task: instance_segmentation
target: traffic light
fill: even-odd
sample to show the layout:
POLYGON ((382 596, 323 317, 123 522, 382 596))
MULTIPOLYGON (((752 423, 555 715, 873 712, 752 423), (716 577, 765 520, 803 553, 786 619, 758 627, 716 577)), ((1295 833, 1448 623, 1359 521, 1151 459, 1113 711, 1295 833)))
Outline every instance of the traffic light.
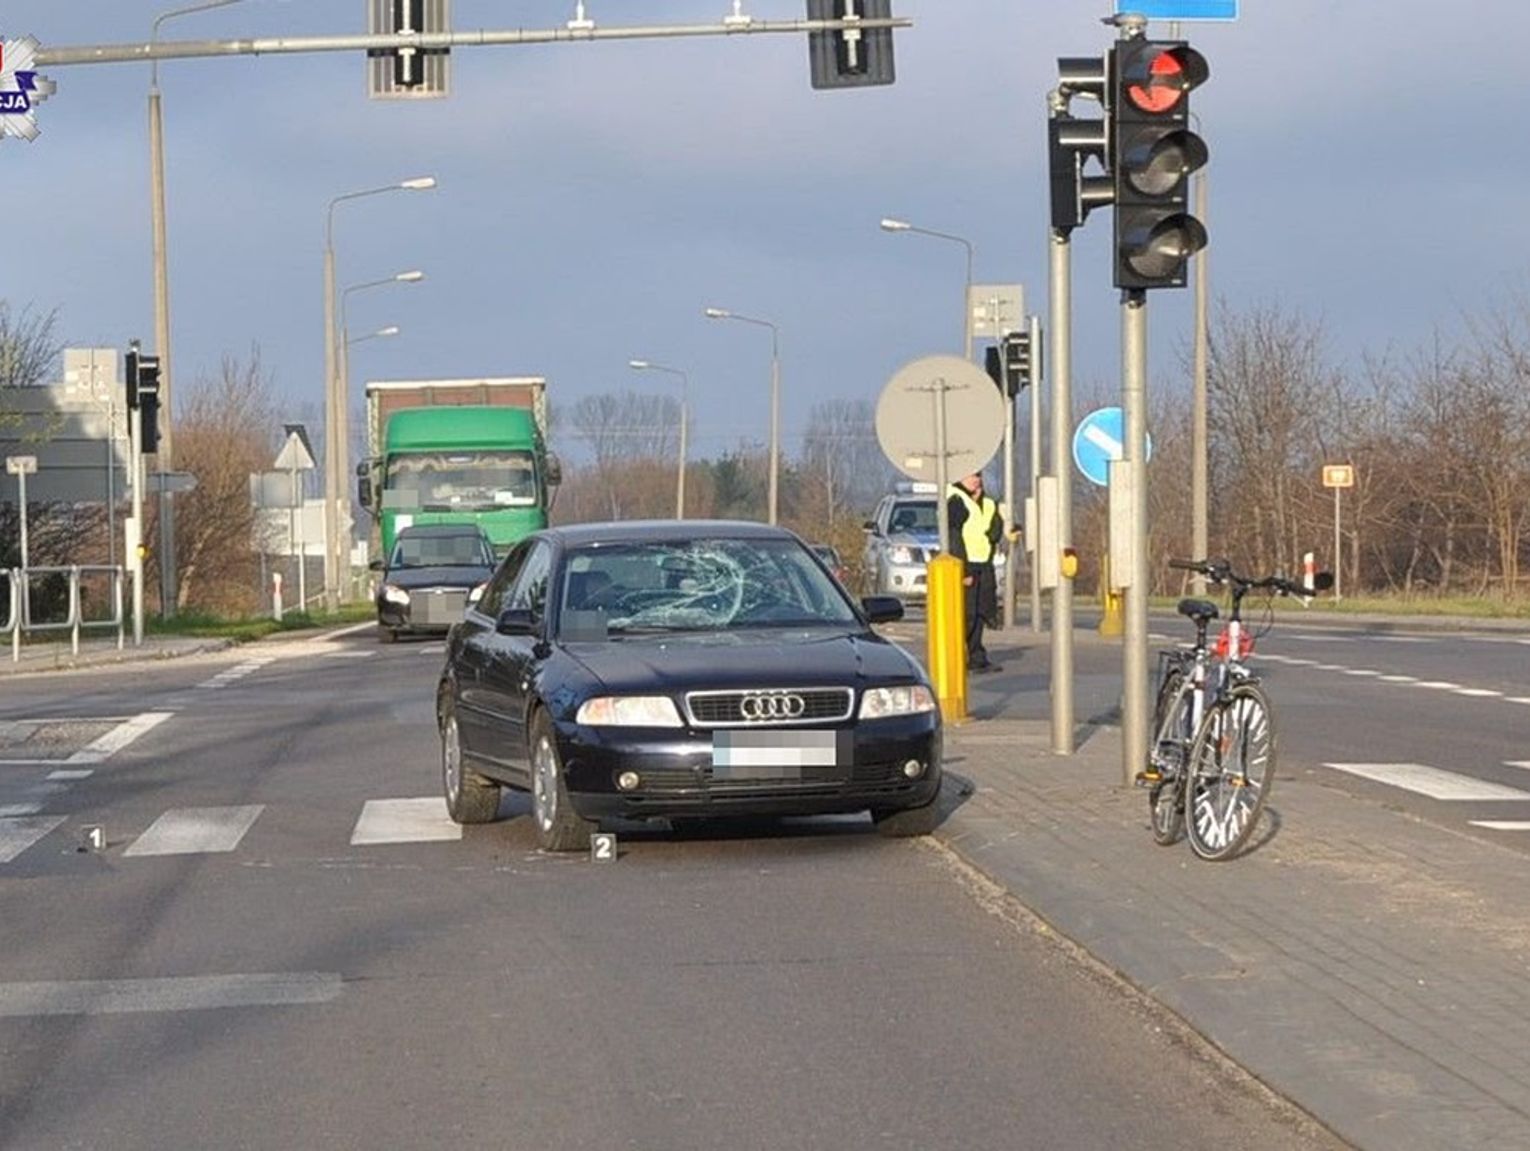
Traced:
POLYGON ((127 407, 140 411, 141 451, 145 454, 156 453, 159 435, 158 421, 159 409, 160 364, 159 357, 142 355, 135 345, 125 355, 125 384, 127 407))
MULTIPOLYGON (((808 33, 811 86, 816 89, 886 85, 894 83, 893 42, 891 27, 864 29, 852 26, 843 29, 808 33)), ((833 20, 888 19, 892 17, 891 0, 807 0, 808 20, 833 20)))
POLYGON ((1049 118, 1049 153, 1052 230, 1066 234, 1083 223, 1091 208, 1109 204, 1114 193, 1109 175, 1103 171, 1107 158, 1109 123, 1104 118, 1076 118, 1068 112, 1068 102, 1074 95, 1105 101, 1107 82, 1107 63, 1105 57, 1069 58, 1058 59, 1059 77, 1058 92, 1062 99, 1049 118), (1091 159, 1101 166, 1101 173, 1086 175, 1084 169, 1091 159))
POLYGON ((1204 225, 1186 210, 1189 174, 1203 167, 1209 157, 1204 141, 1189 128, 1189 93, 1210 76, 1206 58, 1182 41, 1155 41, 1135 37, 1119 41, 1112 50, 1110 102, 1113 192, 1115 224, 1114 284, 1121 289, 1143 289, 1185 286, 1187 259, 1207 244, 1204 225))
POLYGON ((985 365, 987 373, 1002 393, 1012 399, 1034 381, 1031 337, 1029 332, 1010 332, 1005 334, 999 344, 986 348, 985 365))
MULTIPOLYGON (((450 48, 420 48, 405 47, 368 49, 368 81, 370 96, 389 98, 440 97, 448 95, 450 48)), ((369 0, 369 29, 373 34, 396 35, 449 33, 447 0, 369 0)))

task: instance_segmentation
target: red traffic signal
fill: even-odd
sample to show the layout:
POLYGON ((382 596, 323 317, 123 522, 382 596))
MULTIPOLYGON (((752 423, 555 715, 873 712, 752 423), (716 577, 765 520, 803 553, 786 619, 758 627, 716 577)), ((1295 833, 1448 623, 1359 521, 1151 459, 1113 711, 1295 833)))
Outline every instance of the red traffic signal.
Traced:
POLYGON ((1188 176, 1205 165, 1209 157, 1204 140, 1189 128, 1189 93, 1209 78, 1209 66, 1201 54, 1180 41, 1160 42, 1134 37, 1120 41, 1112 51, 1109 102, 1112 149, 1111 171, 1115 221, 1115 286, 1130 290, 1185 286, 1187 259, 1207 244, 1205 227, 1187 211, 1188 176))

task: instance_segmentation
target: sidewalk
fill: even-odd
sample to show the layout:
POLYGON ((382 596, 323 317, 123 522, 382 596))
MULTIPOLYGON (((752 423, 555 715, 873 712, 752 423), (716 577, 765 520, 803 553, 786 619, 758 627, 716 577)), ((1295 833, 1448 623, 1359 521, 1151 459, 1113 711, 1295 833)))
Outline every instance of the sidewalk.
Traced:
POLYGON ((1120 727, 1081 725, 1074 756, 1052 755, 1046 692, 1047 637, 998 632, 990 645, 1022 684, 1000 715, 947 728, 948 771, 975 785, 937 832, 939 840, 1054 929, 1183 1019, 1264 1083, 1364 1151, 1530 1148, 1530 890, 1523 856, 1358 799, 1337 800, 1314 773, 1280 770, 1254 850, 1229 863, 1197 861, 1186 844, 1159 848, 1150 837, 1145 792, 1122 785, 1120 727))
POLYGON ((8 641, 0 650, 0 676, 37 674, 173 658, 205 652, 220 651, 233 645, 228 639, 175 636, 145 636, 141 645, 135 648, 129 636, 119 651, 114 634, 110 639, 97 636, 81 640, 78 654, 74 653, 68 639, 45 643, 35 642, 21 645, 19 662, 13 658, 13 651, 8 641))

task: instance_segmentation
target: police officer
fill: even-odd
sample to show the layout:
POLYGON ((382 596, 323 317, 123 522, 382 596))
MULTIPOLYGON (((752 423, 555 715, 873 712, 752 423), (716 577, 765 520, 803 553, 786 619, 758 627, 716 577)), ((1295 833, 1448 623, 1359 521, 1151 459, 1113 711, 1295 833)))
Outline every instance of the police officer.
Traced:
POLYGON ((983 480, 980 473, 972 473, 950 487, 948 497, 949 542, 948 554, 964 561, 965 636, 968 671, 977 674, 1000 671, 1002 666, 991 661, 983 644, 984 622, 997 623, 997 591, 993 560, 995 549, 1005 530, 999 504, 983 492, 983 480))

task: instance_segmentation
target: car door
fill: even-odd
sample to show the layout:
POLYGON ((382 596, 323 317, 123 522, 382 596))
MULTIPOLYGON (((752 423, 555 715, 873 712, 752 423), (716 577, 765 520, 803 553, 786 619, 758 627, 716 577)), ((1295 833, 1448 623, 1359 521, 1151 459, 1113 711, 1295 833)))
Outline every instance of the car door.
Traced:
POLYGON ((499 608, 529 611, 538 625, 534 635, 495 634, 487 648, 481 683, 485 698, 486 754, 518 775, 524 773, 529 781, 526 721, 528 701, 537 664, 545 657, 543 625, 546 621, 548 596, 553 566, 553 549, 546 540, 536 540, 499 608))
POLYGON ((484 673, 492 658, 493 650, 498 639, 495 622, 531 550, 531 541, 527 540, 515 546, 496 570, 478 601, 467 605, 463 619, 452 631, 447 657, 456 681, 459 733, 465 751, 478 757, 488 757, 497 737, 492 732, 492 696, 484 682, 484 673))

